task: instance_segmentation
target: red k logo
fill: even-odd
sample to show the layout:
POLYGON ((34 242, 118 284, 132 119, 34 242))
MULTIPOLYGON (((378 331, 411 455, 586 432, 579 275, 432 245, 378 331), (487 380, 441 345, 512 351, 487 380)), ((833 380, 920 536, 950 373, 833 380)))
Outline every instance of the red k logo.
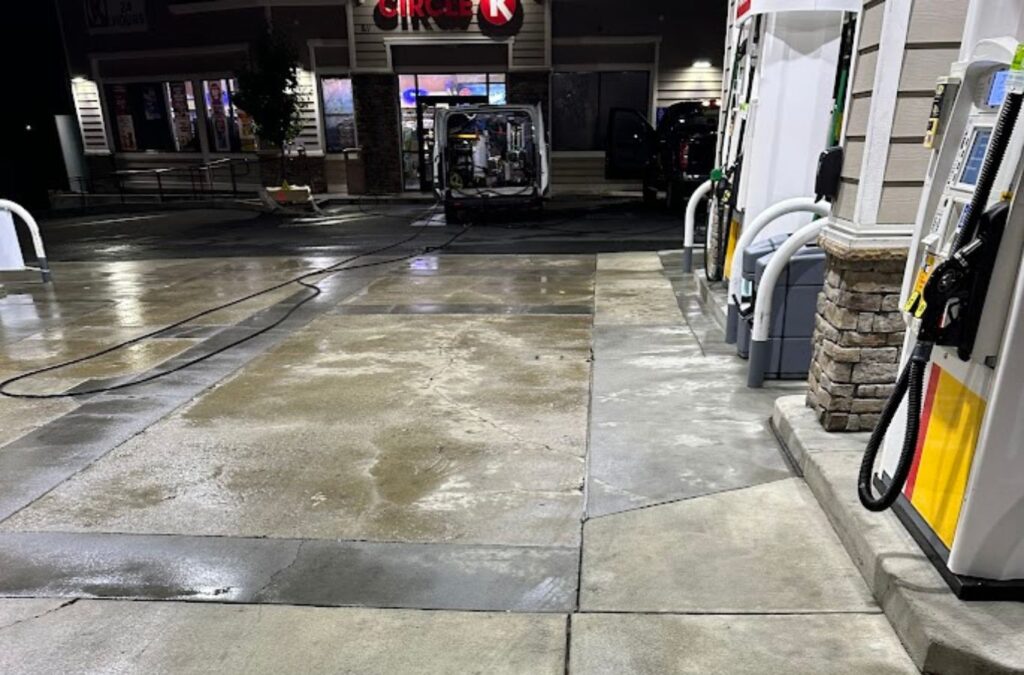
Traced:
POLYGON ((495 26, 503 26, 513 19, 517 8, 517 0, 480 0, 480 16, 489 23, 495 26))

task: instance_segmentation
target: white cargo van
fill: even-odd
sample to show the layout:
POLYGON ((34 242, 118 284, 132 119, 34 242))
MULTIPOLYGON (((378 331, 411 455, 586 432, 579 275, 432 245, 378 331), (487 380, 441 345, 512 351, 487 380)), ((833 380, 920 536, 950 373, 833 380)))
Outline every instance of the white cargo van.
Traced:
POLYGON ((434 190, 444 204, 447 223, 460 222, 466 212, 491 208, 525 208, 538 206, 549 193, 550 176, 548 151, 541 108, 536 105, 466 105, 436 111, 434 130, 435 140, 433 151, 434 190))

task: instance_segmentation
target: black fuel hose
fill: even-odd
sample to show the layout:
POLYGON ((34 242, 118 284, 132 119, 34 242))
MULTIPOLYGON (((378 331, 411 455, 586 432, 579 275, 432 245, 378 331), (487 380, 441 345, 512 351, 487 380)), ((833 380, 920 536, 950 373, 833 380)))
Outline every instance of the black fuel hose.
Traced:
MULTIPOLYGON (((723 276, 723 271, 721 267, 717 265, 712 265, 717 261, 718 255, 717 256, 718 248, 712 240, 710 228, 705 234, 704 248, 705 254, 704 270, 707 281, 712 282, 717 282, 722 280, 723 276)), ((717 200, 715 206, 717 213, 717 217, 719 238, 724 237, 723 231, 723 224, 725 220, 726 210, 726 206, 721 200, 717 200)))
POLYGON ((858 495, 862 505, 870 511, 883 511, 891 507, 901 493, 909 475, 918 442, 925 370, 930 359, 933 344, 928 342, 918 342, 908 362, 901 373, 894 390, 887 401, 868 443, 861 465, 858 478, 858 495), (907 422, 902 449, 897 466, 884 493, 878 497, 874 496, 871 485, 876 457, 888 430, 905 394, 908 394, 907 422))

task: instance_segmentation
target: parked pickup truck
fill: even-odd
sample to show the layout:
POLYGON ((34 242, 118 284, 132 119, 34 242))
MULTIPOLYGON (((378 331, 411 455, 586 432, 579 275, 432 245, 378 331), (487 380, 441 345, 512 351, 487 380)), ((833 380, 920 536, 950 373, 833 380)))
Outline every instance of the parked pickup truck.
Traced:
POLYGON ((667 108, 655 128, 638 110, 617 107, 610 111, 606 152, 606 177, 613 180, 638 179, 643 180, 643 194, 645 202, 656 202, 660 190, 666 192, 669 208, 682 210, 694 189, 709 176, 714 164, 719 108, 706 102, 681 102, 667 108))

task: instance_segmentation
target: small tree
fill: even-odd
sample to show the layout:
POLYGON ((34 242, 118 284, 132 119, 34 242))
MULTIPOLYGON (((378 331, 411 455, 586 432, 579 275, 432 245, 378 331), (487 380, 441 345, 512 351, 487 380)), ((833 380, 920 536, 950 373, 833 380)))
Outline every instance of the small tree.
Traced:
POLYGON ((298 60, 292 47, 280 32, 270 29, 262 35, 255 45, 253 57, 249 65, 238 74, 239 90, 235 97, 238 106, 252 117, 256 132, 260 140, 278 148, 280 155, 280 183, 285 183, 285 148, 300 132, 300 101, 296 92, 298 84, 297 74, 298 60))

